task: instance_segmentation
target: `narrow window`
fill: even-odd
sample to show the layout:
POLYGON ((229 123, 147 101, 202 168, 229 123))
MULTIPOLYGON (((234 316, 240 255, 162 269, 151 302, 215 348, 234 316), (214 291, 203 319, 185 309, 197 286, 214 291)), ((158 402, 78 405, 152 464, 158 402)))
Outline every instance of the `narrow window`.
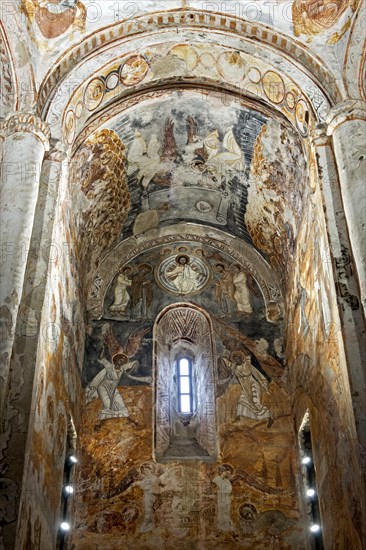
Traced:
POLYGON ((192 367, 190 359, 183 357, 178 360, 178 392, 179 412, 188 414, 193 412, 192 401, 192 367))

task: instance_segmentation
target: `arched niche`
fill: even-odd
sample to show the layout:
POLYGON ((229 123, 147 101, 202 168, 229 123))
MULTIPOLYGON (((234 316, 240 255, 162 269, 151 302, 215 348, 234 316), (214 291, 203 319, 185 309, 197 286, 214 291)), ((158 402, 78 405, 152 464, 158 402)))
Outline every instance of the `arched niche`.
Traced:
POLYGON ((155 437, 154 446, 156 459, 163 462, 173 460, 195 460, 214 461, 217 455, 216 416, 215 403, 215 358, 212 327, 208 314, 196 306, 188 303, 179 303, 167 307, 158 315, 154 327, 154 357, 155 387, 155 437), (189 357, 192 368, 193 408, 191 414, 180 413, 177 402, 178 395, 177 382, 177 360, 183 356, 189 357))

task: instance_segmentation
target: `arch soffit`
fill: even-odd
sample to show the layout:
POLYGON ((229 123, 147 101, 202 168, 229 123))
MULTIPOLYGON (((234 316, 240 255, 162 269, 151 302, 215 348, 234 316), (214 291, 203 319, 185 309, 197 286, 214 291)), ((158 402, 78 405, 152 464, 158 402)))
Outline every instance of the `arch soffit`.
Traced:
MULTIPOLYGON (((244 56, 252 55, 255 65, 260 60, 277 73, 280 79, 290 80, 304 95, 308 106, 314 113, 315 118, 322 120, 330 106, 340 100, 340 93, 331 74, 321 65, 319 60, 300 45, 262 25, 250 23, 226 16, 192 11, 178 11, 142 17, 104 29, 72 48, 61 57, 56 65, 46 76, 40 88, 38 105, 41 116, 50 122, 56 133, 61 117, 74 93, 78 91, 83 84, 89 85, 89 80, 97 77, 99 72, 108 69, 108 65, 129 54, 138 52, 163 42, 177 45, 197 38, 202 29, 207 30, 208 36, 200 37, 201 45, 211 40, 210 47, 239 51, 244 56), (178 27, 181 32, 177 41, 178 27)), ((223 83, 223 75, 218 75, 214 82, 221 88, 223 83)), ((136 91, 141 83, 127 88, 127 94, 136 91)), ((245 82, 239 82, 237 88, 245 93, 245 82)), ((265 95, 264 100, 278 109, 278 102, 271 102, 265 95)), ((147 72, 146 79, 153 81, 152 75, 147 72)), ((155 85, 160 81, 156 78, 155 85)), ((142 83, 146 85, 144 78, 142 83)))
POLYGON ((20 110, 28 111, 34 108, 37 99, 35 76, 30 53, 25 40, 19 41, 14 41, 9 37, 20 36, 24 36, 24 29, 18 13, 14 8, 0 23, 1 61, 3 86, 2 84, 2 95, 3 113, 8 114, 13 111, 20 110))
POLYGON ((208 245, 222 251, 231 257, 252 275, 261 290, 265 303, 267 319, 273 322, 279 321, 283 311, 283 299, 277 277, 269 265, 253 247, 244 241, 215 228, 203 226, 198 224, 188 223, 164 227, 147 232, 141 236, 128 238, 118 244, 103 260, 94 274, 91 278, 92 283, 89 289, 86 306, 91 319, 100 319, 103 314, 103 306, 106 293, 114 278, 123 266, 144 252, 172 242, 194 242, 208 245))
MULTIPOLYGON (((225 105, 230 101, 234 101, 239 103, 241 107, 256 111, 270 118, 275 118, 282 123, 293 127, 299 133, 299 129, 294 120, 291 124, 285 116, 263 102, 248 96, 239 96, 237 92, 228 86, 220 90, 215 86, 215 82, 206 79, 203 85, 200 81, 195 82, 191 80, 187 83, 183 82, 177 84, 172 81, 166 82, 161 86, 153 88, 142 89, 135 93, 131 93, 126 97, 121 98, 119 101, 106 105, 101 112, 99 111, 90 117, 86 122, 85 126, 74 139, 72 143, 72 156, 94 132, 103 127, 110 128, 112 119, 117 119, 122 113, 126 114, 129 110, 142 105, 145 101, 146 105, 177 91, 181 92, 184 91, 199 94, 203 97, 211 95, 222 100, 225 105)), ((309 151, 307 145, 309 142, 305 139, 303 152, 305 156, 309 151)), ((302 138, 306 138, 309 132, 305 135, 300 132, 302 138)))
POLYGON ((365 31, 366 7, 366 2, 362 1, 359 6, 356 14, 353 19, 346 51, 343 69, 343 78, 346 90, 349 98, 354 99, 361 98, 366 100, 366 40, 365 31))

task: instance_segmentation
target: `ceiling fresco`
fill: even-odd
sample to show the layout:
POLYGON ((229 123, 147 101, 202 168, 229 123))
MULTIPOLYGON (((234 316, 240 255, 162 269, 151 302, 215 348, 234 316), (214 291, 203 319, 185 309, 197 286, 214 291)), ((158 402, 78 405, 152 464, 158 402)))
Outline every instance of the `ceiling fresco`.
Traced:
POLYGON ((291 258, 301 217, 304 198, 311 191, 306 173, 306 163, 300 139, 290 127, 262 113, 244 106, 235 99, 214 94, 178 90, 159 95, 160 102, 144 102, 109 121, 106 127, 93 134, 78 150, 74 158, 70 182, 79 208, 75 210, 75 232, 80 234, 81 251, 87 276, 93 275, 105 256, 126 239, 137 238, 136 243, 150 233, 182 222, 201 225, 204 233, 210 228, 223 231, 254 247, 275 270, 283 285, 291 268, 291 258))
POLYGON ((123 237, 141 233, 155 226, 170 224, 184 219, 218 227, 247 240, 252 241, 244 223, 244 215, 247 199, 248 178, 255 140, 267 119, 260 113, 244 109, 232 102, 227 106, 218 98, 197 94, 176 92, 160 101, 131 111, 111 126, 125 145, 127 153, 127 175, 132 204, 129 216, 124 226, 123 237))
MULTIPOLYGON (((276 30, 290 37, 294 37, 327 60, 336 72, 336 62, 342 53, 334 50, 334 45, 347 36, 355 12, 359 4, 359 0, 339 0, 335 2, 317 2, 309 0, 295 0, 288 2, 269 3, 264 0, 259 0, 254 4, 246 0, 222 2, 203 2, 195 0, 174 0, 169 2, 149 0, 132 2, 106 0, 100 3, 77 0, 55 0, 45 4, 38 0, 20 0, 20 7, 26 18, 26 23, 34 47, 43 51, 51 64, 52 60, 59 56, 65 48, 65 41, 70 46, 89 34, 105 27, 116 25, 126 20, 138 18, 146 14, 181 9, 190 9, 202 11, 209 10, 236 18, 242 18, 252 23, 260 23, 276 30)), ((46 65, 39 65, 38 70, 40 76, 46 69, 46 65)))

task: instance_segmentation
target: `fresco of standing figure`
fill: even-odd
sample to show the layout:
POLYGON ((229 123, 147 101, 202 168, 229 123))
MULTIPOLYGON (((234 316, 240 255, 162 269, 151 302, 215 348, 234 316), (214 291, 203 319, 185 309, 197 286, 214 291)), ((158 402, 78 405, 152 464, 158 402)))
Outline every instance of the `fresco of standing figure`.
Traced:
POLYGON ((252 307, 250 301, 250 293, 247 284, 247 279, 246 275, 239 264, 235 264, 232 269, 233 276, 234 292, 234 298, 239 312, 246 314, 252 313, 252 307))

